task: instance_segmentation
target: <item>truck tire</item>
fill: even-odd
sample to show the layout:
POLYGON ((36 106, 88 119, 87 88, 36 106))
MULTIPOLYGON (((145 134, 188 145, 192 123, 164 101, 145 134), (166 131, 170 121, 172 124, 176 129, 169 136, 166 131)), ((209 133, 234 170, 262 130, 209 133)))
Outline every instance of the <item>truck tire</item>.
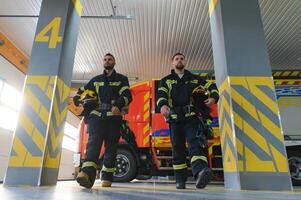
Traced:
POLYGON ((152 176, 150 175, 138 175, 136 178, 136 179, 141 180, 147 180, 152 178, 152 176))
POLYGON ((288 160, 289 166, 292 182, 293 185, 296 186, 301 186, 301 157, 295 156, 290 156, 288 160))
POLYGON ((125 149, 121 148, 117 150, 116 162, 115 166, 116 170, 113 176, 113 181, 118 182, 129 182, 133 180, 136 177, 137 173, 137 165, 136 160, 134 156, 131 152, 132 151, 125 149))

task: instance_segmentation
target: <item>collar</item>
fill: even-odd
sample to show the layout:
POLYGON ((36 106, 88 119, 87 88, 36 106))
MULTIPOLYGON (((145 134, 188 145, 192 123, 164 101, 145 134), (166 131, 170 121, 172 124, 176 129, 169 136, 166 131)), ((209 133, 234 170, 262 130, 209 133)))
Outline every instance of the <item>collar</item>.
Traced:
MULTIPOLYGON (((114 77, 116 74, 116 72, 114 68, 113 71, 110 77, 114 77)), ((103 72, 103 75, 107 77, 107 73, 105 69, 103 72)))

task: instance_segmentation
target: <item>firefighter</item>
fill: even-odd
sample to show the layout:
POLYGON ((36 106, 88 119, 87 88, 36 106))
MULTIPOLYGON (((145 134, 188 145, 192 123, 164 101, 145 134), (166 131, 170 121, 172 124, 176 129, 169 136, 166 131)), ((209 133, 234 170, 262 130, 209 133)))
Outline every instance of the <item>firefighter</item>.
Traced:
POLYGON ((181 53, 177 53, 171 58, 171 63, 174 68, 170 74, 162 79, 161 79, 157 94, 157 99, 156 103, 159 108, 161 113, 169 124, 171 135, 173 158, 173 167, 175 175, 177 189, 186 189, 187 171, 187 167, 185 151, 186 147, 186 140, 188 144, 188 149, 193 176, 196 181, 196 188, 203 188, 210 182, 210 170, 208 167, 206 154, 200 144, 198 136, 200 126, 199 125, 199 117, 205 116, 209 115, 211 105, 217 102, 219 98, 218 91, 215 84, 211 84, 201 77, 193 74, 184 69, 186 63, 185 56, 181 53), (207 89, 209 94, 199 105, 194 96, 198 93, 203 94, 196 91, 201 87, 200 86, 207 89))
POLYGON ((97 106, 93 103, 88 104, 85 108, 89 111, 83 111, 83 114, 87 120, 89 137, 86 149, 85 160, 82 165, 81 170, 76 179, 80 185, 86 188, 90 188, 93 186, 96 176, 97 163, 98 163, 100 151, 103 141, 105 146, 104 157, 101 180, 102 180, 102 187, 110 187, 112 183, 113 174, 115 170, 115 163, 117 151, 117 147, 120 136, 120 131, 122 123, 122 109, 128 106, 132 99, 129 87, 128 77, 118 73, 114 69, 115 63, 115 59, 113 55, 107 52, 103 59, 104 73, 93 78, 83 87, 79 88, 77 93, 73 99, 75 105, 78 106, 83 103, 81 95, 86 92, 91 97, 87 99, 93 100, 95 95, 97 99, 97 106))

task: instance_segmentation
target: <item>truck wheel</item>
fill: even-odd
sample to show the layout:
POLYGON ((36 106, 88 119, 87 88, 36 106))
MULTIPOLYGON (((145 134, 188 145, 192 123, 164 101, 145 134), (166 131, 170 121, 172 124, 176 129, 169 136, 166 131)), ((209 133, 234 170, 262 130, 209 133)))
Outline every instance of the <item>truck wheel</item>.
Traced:
POLYGON ((297 156, 293 156, 288 159, 289 166, 292 182, 294 186, 301 186, 301 158, 297 156))
POLYGON ((137 173, 137 164, 135 158, 131 152, 129 150, 125 149, 118 149, 117 151, 116 162, 115 166, 116 170, 114 174, 113 179, 116 182, 129 182, 135 178, 137 173))

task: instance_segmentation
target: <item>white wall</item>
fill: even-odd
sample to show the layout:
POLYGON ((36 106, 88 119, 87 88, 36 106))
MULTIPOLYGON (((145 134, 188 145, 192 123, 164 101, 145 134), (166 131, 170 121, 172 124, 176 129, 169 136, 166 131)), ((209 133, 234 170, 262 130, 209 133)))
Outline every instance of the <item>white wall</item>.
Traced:
MULTIPOLYGON (((1 78, 21 92, 23 88, 25 76, 23 73, 18 70, 10 63, 4 58, 0 55, 0 78, 1 78)), ((2 128, 0 128, 0 181, 3 181, 4 176, 7 168, 9 155, 13 138, 13 132, 2 128)), ((72 172, 74 172, 73 159, 73 152, 69 150, 63 149, 61 159, 61 164, 58 178, 61 180, 64 179, 69 179, 73 178, 72 172)), ((68 111, 67 118, 67 122, 76 127, 78 126, 80 120, 72 113, 68 111)))
POLYGON ((13 132, 5 129, 0 128, 0 139, 1 143, 0 148, 0 181, 3 181, 6 169, 7 169, 8 159, 12 143, 13 132))

